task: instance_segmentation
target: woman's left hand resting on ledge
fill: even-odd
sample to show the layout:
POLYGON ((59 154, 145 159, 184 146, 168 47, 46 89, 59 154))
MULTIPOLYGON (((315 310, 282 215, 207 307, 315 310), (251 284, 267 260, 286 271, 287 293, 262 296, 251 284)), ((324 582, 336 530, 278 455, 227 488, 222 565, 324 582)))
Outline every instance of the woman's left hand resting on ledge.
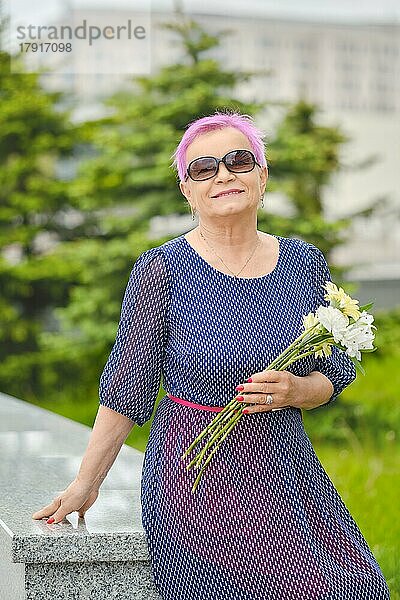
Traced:
POLYGON ((75 511, 78 511, 79 517, 83 517, 85 513, 95 502, 99 494, 99 490, 88 487, 77 480, 73 480, 70 485, 57 496, 53 500, 50 504, 44 507, 32 515, 32 519, 40 519, 51 516, 53 520, 50 524, 62 521, 65 516, 75 511))
POLYGON ((303 409, 311 409, 326 403, 332 395, 334 389, 330 379, 316 370, 305 376, 297 376, 288 371, 265 370, 251 375, 251 382, 240 383, 241 390, 237 388, 238 398, 242 397, 244 403, 252 403, 246 407, 247 414, 258 412, 268 412, 275 408, 292 406, 303 409), (273 404, 266 404, 267 394, 272 396, 273 404))

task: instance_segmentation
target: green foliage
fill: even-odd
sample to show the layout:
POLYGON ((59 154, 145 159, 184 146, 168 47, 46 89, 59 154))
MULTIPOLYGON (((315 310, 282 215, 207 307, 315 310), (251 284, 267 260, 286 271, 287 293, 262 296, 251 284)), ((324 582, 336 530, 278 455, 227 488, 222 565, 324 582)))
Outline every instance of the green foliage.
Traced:
POLYGON ((398 306, 389 311, 379 311, 375 313, 375 324, 378 326, 375 343, 378 348, 378 354, 383 357, 387 357, 395 355, 399 352, 400 346, 400 306, 398 306))
POLYGON ((70 124, 69 115, 58 108, 59 94, 44 92, 41 88, 36 74, 11 74, 9 55, 0 51, 0 286, 1 290, 0 355, 2 366, 0 374, 0 387, 22 397, 37 386, 39 377, 39 352, 38 337, 49 308, 66 302, 69 280, 76 278, 76 265, 67 264, 52 254, 47 254, 38 247, 39 234, 44 234, 54 241, 71 238, 71 231, 59 217, 69 204, 66 183, 56 176, 58 159, 72 154, 75 134, 74 127, 70 124), (14 261, 5 257, 12 249, 19 255, 14 261))
POLYGON ((389 445, 385 450, 379 451, 374 445, 364 444, 358 448, 345 444, 339 449, 326 444, 314 444, 318 457, 360 529, 379 564, 390 589, 392 600, 400 600, 400 575, 399 552, 400 526, 397 516, 398 496, 398 483, 400 475, 399 445, 389 445))
MULTIPOLYGON (((318 121, 319 108, 315 105, 302 99, 288 108, 268 146, 268 159, 270 175, 267 187, 271 192, 276 191, 284 194, 290 201, 292 213, 290 217, 283 217, 261 213, 259 219, 260 226, 287 237, 295 236, 311 242, 321 249, 328 259, 332 249, 346 241, 346 232, 353 219, 373 214, 379 204, 377 200, 365 211, 356 211, 345 218, 327 221, 324 212, 323 192, 335 174, 345 169, 347 165, 343 164, 340 156, 342 148, 349 140, 338 127, 321 125, 318 121)), ((342 277, 345 269, 334 266, 332 273, 338 280, 342 277)))
POLYGON ((341 145, 349 140, 338 129, 319 125, 316 120, 317 107, 304 101, 300 101, 290 109, 278 127, 276 135, 270 146, 270 163, 275 176, 280 183, 280 187, 292 201, 297 217, 305 211, 310 216, 320 216, 323 212, 322 189, 329 181, 332 175, 340 169, 339 152, 341 145))

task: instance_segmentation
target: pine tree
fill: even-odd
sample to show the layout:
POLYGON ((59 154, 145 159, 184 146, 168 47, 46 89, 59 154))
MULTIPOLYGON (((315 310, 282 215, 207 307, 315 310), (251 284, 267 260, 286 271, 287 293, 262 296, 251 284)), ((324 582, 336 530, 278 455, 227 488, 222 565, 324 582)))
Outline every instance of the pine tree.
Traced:
POLYGON ((69 265, 56 253, 46 253, 47 248, 79 234, 79 227, 72 232, 63 217, 70 205, 66 182, 57 175, 60 159, 70 156, 74 146, 75 132, 67 114, 59 109, 60 93, 45 93, 39 85, 37 73, 11 73, 10 68, 10 54, 0 51, 0 310, 0 359, 2 366, 0 373, 0 389, 23 396, 37 388, 40 377, 39 337, 50 308, 66 302, 68 282, 76 277, 75 265, 69 265))

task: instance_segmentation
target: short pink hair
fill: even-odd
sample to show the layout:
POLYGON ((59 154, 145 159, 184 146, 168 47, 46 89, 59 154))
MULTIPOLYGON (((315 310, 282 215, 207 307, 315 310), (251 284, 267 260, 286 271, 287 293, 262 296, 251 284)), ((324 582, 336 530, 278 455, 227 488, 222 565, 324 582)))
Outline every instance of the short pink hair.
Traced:
POLYGON ((186 152, 189 145, 200 135, 211 131, 228 127, 232 127, 242 132, 248 139, 257 161, 262 166, 266 166, 267 162, 265 156, 265 146, 263 141, 264 133, 255 126, 252 117, 246 114, 241 114, 237 112, 223 112, 217 111, 212 115, 203 117, 189 123, 184 134, 173 155, 172 154, 173 161, 172 165, 176 170, 181 181, 185 179, 187 169, 186 152))

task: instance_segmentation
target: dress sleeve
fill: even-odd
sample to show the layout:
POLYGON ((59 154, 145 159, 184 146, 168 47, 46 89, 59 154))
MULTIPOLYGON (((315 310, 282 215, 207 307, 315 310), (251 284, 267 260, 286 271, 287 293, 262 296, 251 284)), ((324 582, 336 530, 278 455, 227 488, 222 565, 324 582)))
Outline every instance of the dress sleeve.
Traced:
MULTIPOLYGON (((334 390, 331 397, 325 404, 329 404, 336 399, 343 389, 352 383, 356 377, 356 368, 346 352, 335 346, 331 346, 332 354, 328 357, 316 358, 315 370, 320 372, 330 379, 334 387, 334 390)), ((331 274, 326 260, 321 250, 312 244, 308 244, 311 255, 311 263, 312 283, 314 290, 315 304, 313 308, 314 313, 320 305, 329 306, 329 302, 323 298, 327 291, 322 287, 326 281, 332 281, 331 274)))
POLYGON ((100 378, 99 391, 100 403, 126 416, 140 426, 150 419, 159 390, 162 366, 167 337, 166 315, 169 298, 168 271, 162 251, 156 247, 143 252, 133 265, 123 298, 120 318, 116 338, 112 349, 100 378))

